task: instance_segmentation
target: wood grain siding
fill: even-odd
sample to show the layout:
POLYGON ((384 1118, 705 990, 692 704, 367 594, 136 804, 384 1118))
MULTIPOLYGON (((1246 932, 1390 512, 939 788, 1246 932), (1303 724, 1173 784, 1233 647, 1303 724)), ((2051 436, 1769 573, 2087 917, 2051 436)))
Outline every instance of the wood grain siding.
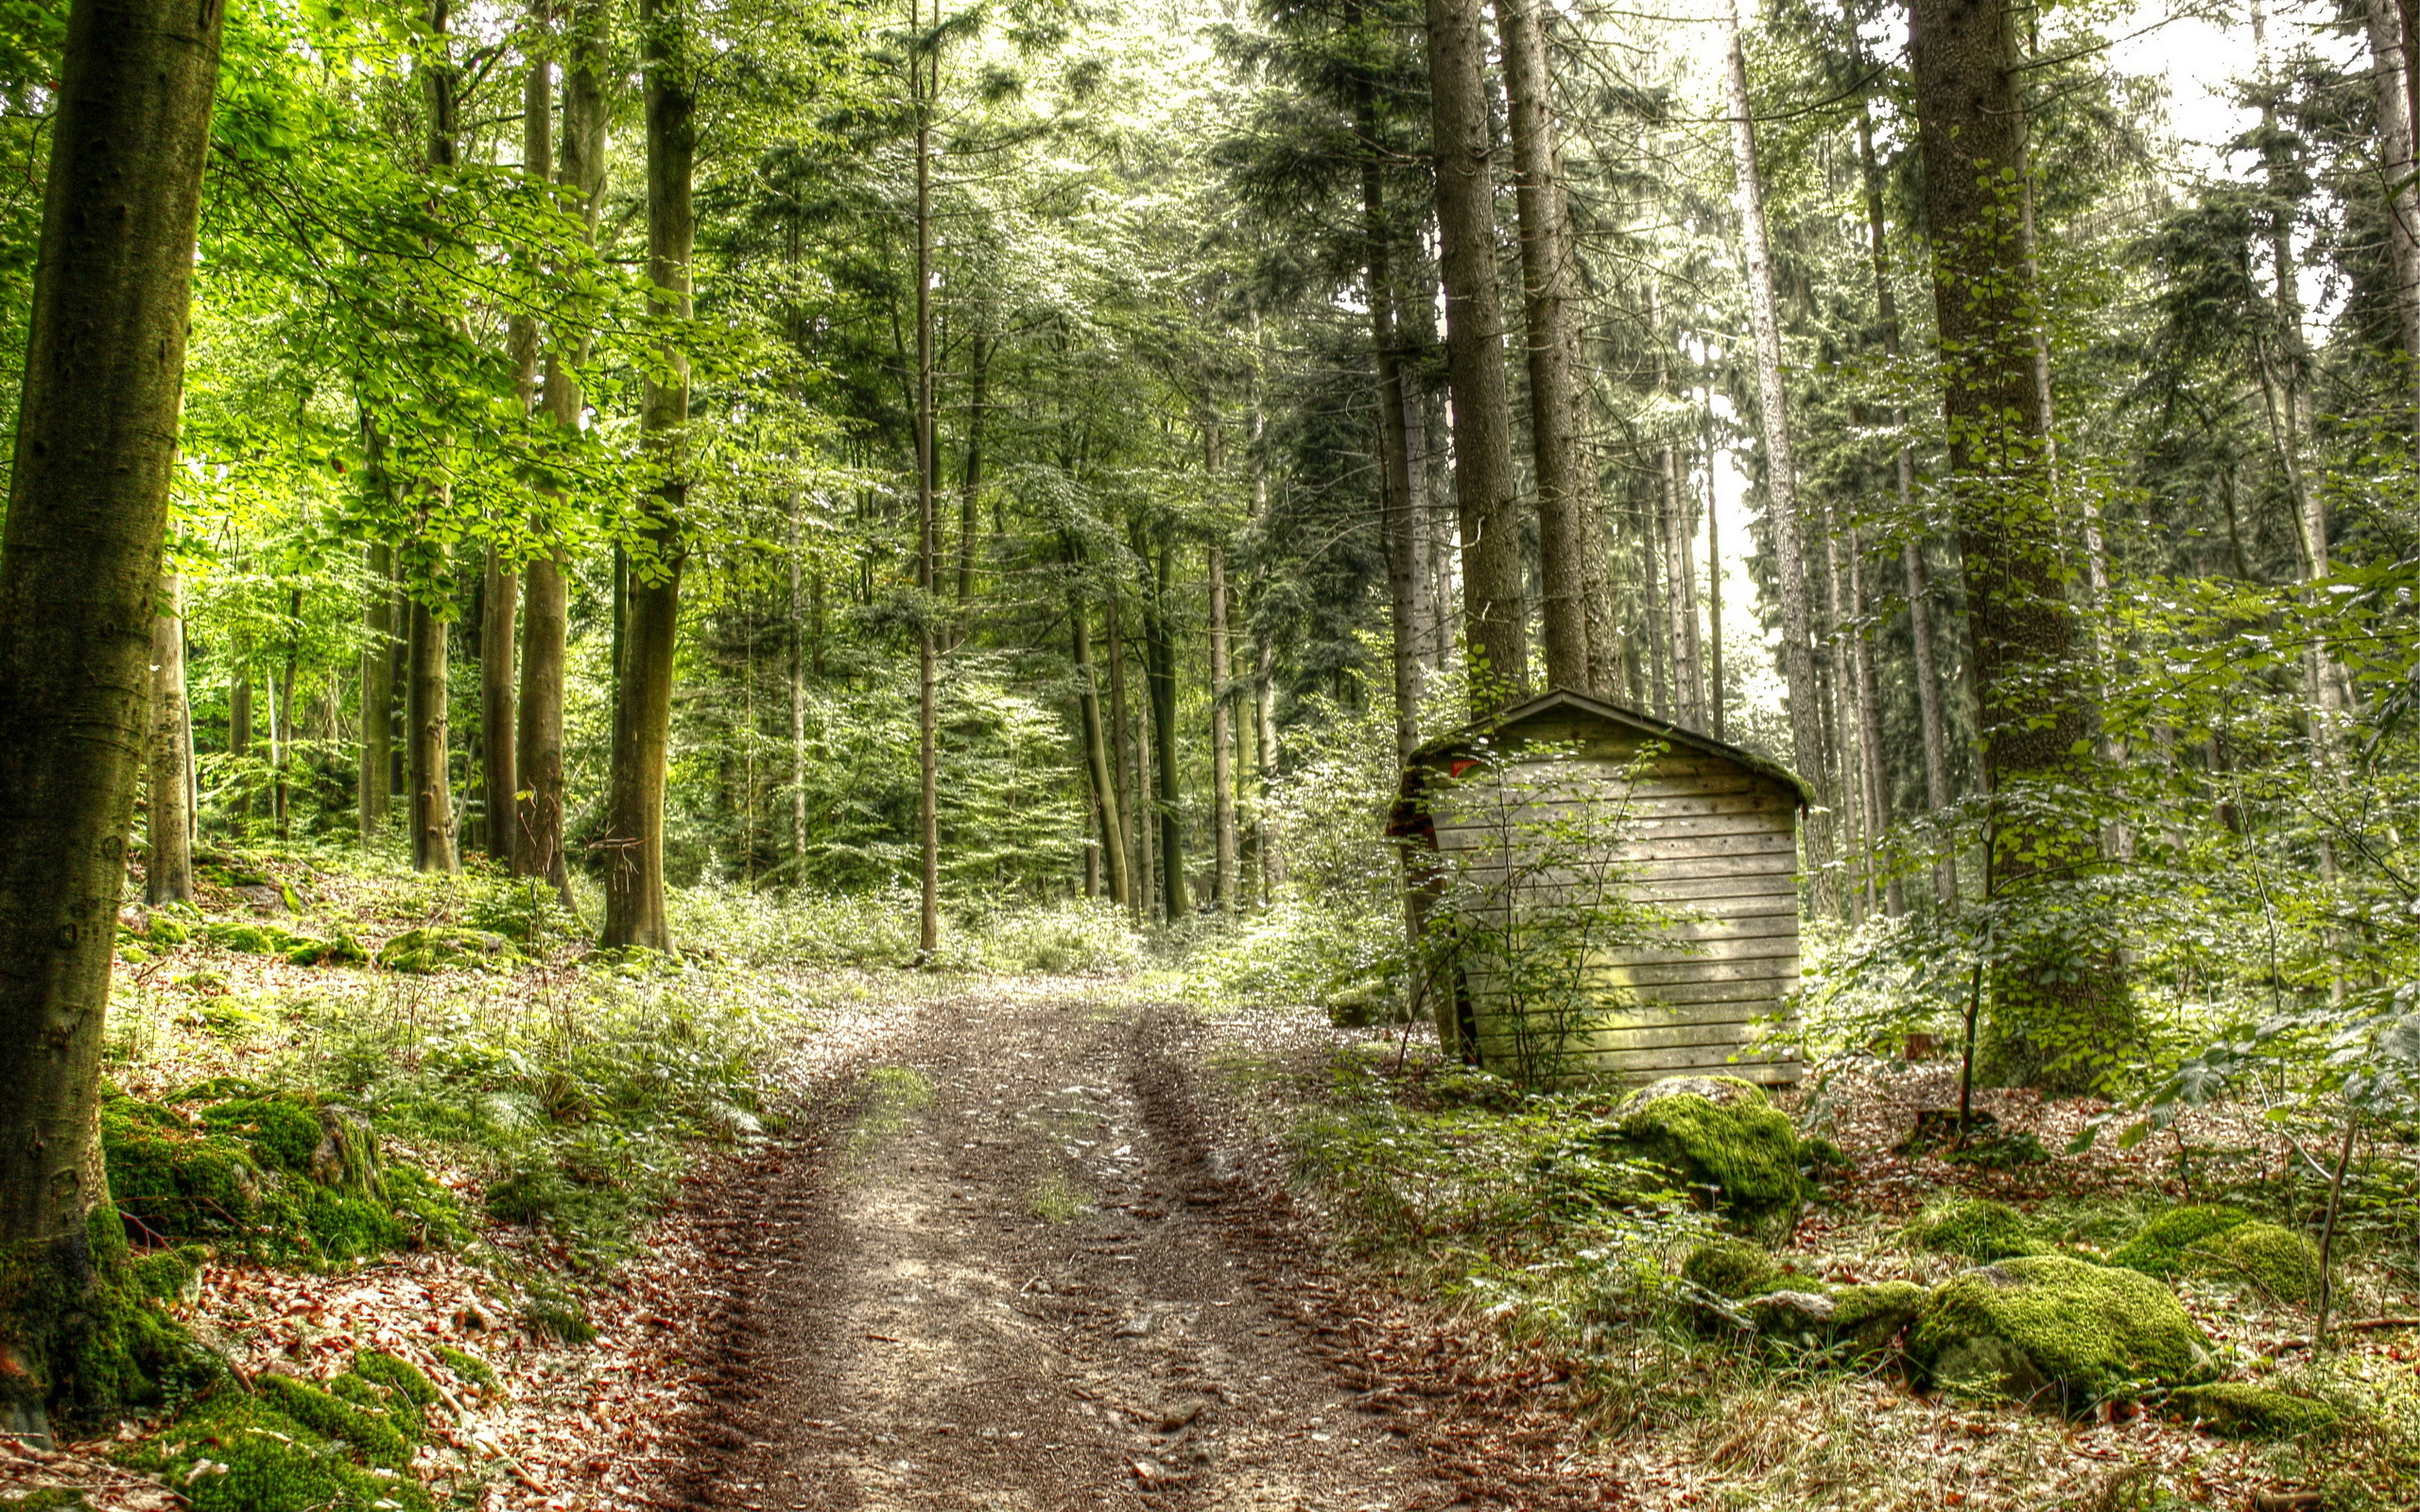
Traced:
MULTIPOLYGON (((1605 986, 1605 1003, 1582 1022, 1557 1025, 1515 1022, 1515 1011, 1480 971, 1468 982, 1478 1050, 1491 1065, 1511 1062, 1549 1036, 1564 1059, 1635 1081, 1685 1072, 1722 1072, 1767 1083, 1794 1082, 1802 1073, 1793 1051, 1756 1044, 1784 1016, 1798 977, 1797 816, 1802 792, 1787 773, 1710 742, 1675 732, 1671 748, 1644 761, 1646 716, 1562 707, 1508 725, 1459 750, 1465 776, 1423 789, 1425 831, 1465 884, 1461 895, 1498 899, 1507 878, 1518 875, 1527 888, 1600 885, 1604 878, 1586 866, 1543 867, 1595 832, 1608 836, 1601 850, 1623 894, 1668 908, 1678 918, 1653 944, 1612 952, 1593 965, 1605 986), (1552 745, 1552 757, 1533 753, 1533 745, 1552 745)), ((1502 902, 1478 904, 1500 919, 1502 902)))

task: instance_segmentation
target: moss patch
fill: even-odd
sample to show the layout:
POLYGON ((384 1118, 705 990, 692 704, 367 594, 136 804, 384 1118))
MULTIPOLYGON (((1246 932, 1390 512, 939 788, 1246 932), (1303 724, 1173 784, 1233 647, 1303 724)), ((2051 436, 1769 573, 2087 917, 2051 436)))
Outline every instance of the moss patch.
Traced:
POLYGON ((2171 1394, 2167 1406, 2176 1416, 2199 1421, 2221 1436, 2246 1438, 2290 1438, 2325 1432, 2336 1425, 2339 1414, 2325 1403, 2260 1385, 2238 1382, 2183 1387, 2171 1394))
POLYGON ((403 1387, 389 1383, 393 1372, 372 1351, 355 1356, 355 1368, 322 1385, 281 1376, 264 1376, 252 1396, 224 1390, 195 1405, 160 1434, 125 1455, 127 1464, 156 1472, 182 1490, 198 1512, 430 1512, 431 1499, 409 1470, 413 1446, 425 1436, 420 1406, 403 1387))
POLYGON ((2110 1255, 2111 1263, 2165 1279, 2172 1279, 2185 1269, 2185 1251, 2205 1240, 2251 1221, 2250 1214, 2231 1206, 2186 1206, 2159 1214, 2110 1255))
POLYGON ((2135 1271, 2097 1265, 2058 1254, 2018 1257, 1963 1273, 1940 1287, 1910 1335, 1910 1353, 1920 1368, 1943 1388, 1967 1396, 2031 1398, 2054 1391, 2069 1409, 2135 1394, 2152 1384, 2184 1384, 2207 1375, 2211 1365, 2204 1337, 2166 1286, 2135 1271))
POLYGON ((1909 1238, 1920 1248, 1936 1253, 1953 1255, 1981 1263, 2048 1252, 2050 1246, 2034 1237, 2024 1215, 2010 1205, 1988 1199, 1959 1199, 1926 1210, 1908 1228, 1909 1238))
POLYGON ((2315 1302, 2319 1292, 2321 1274, 2317 1246, 2307 1237, 2273 1224, 2256 1221, 2231 1227, 2192 1245, 2182 1257, 2185 1267, 2193 1274, 2249 1283, 2270 1297, 2291 1303, 2315 1302))
POLYGON ((1747 1298, 1778 1288, 1789 1279, 1789 1274, 1773 1257, 1760 1246, 1730 1239, 1717 1239, 1696 1246, 1684 1263, 1683 1279, 1720 1297, 1731 1300, 1747 1298))
POLYGON ((390 970, 418 974, 462 969, 508 970, 523 963, 523 954, 505 936, 486 931, 446 926, 428 926, 401 933, 387 941, 376 954, 376 963, 390 970))
POLYGON ((1664 1168, 1747 1232, 1762 1235, 1785 1235, 1792 1227, 1806 1196, 1797 1135, 1789 1118, 1772 1106, 1759 1087, 1730 1077, 1675 1077, 1633 1092, 1616 1109, 1615 1130, 1620 1142, 1639 1157, 1664 1168))
POLYGON ((1932 1298, 1930 1289, 1910 1281, 1893 1280, 1840 1287, 1829 1293, 1834 1305, 1831 1326, 1835 1338, 1863 1355, 1872 1356, 1883 1353, 1896 1337, 1924 1313, 1932 1298))
POLYGON ((225 1377, 225 1366, 156 1307, 146 1283, 158 1278, 139 1275, 130 1260, 122 1225, 108 1207, 90 1214, 81 1244, 23 1245, 0 1250, 0 1315, 17 1326, 12 1353, 32 1369, 0 1372, 0 1408, 43 1408, 56 1428, 71 1432, 104 1425, 130 1407, 150 1407, 203 1390, 225 1377))
POLYGON ((499 1389, 501 1383, 493 1368, 486 1362, 472 1353, 440 1343, 432 1347, 436 1356, 458 1380, 482 1392, 499 1389))
POLYGON ((278 1261, 341 1262, 424 1244, 457 1242, 464 1232, 451 1197, 417 1171, 381 1169, 373 1126, 358 1113, 298 1094, 267 1094, 239 1082, 195 1089, 202 1105, 190 1119, 173 1108, 111 1094, 100 1110, 103 1145, 113 1196, 132 1229, 149 1242, 209 1241, 278 1261))

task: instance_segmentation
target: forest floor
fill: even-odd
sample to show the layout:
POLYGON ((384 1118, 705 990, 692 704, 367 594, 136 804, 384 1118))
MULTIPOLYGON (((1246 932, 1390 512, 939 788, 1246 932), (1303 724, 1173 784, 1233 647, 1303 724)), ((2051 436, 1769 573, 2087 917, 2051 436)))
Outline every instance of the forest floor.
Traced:
MULTIPOLYGON (((816 969, 746 954, 777 921, 734 911, 696 964, 584 961, 574 938, 514 967, 409 971, 293 962, 198 930, 169 940, 133 919, 109 1049, 112 1085, 200 1127, 201 1089, 232 1076, 376 1111, 387 1152, 445 1188, 466 1228, 325 1264, 267 1255, 218 1230, 193 1290, 170 1308, 241 1379, 336 1380, 360 1348, 391 1351, 454 1388, 406 1468, 448 1512, 1150 1508, 1340 1512, 1454 1507, 2234 1507, 2317 1484, 2346 1512, 2419 1504, 2420 1356, 2401 1331, 2359 1333, 2330 1379, 2393 1413, 2311 1452, 2221 1442, 2184 1422, 2109 1412, 2091 1418, 1926 1396, 1889 1371, 1762 1355, 1652 1303, 1710 1218, 1649 1216, 1618 1245, 1548 1209, 1534 1163, 1554 1120, 1455 1099, 1451 1069, 1400 1031, 1339 1029, 1310 1007, 1181 1001, 1183 983, 1103 960, 1096 976, 816 969), (493 1375, 475 1383, 450 1362, 468 1353, 493 1375)), ((1858 1062, 1784 1102, 1837 1137, 1853 1162, 1805 1213, 1782 1258, 1824 1280, 1940 1280, 1963 1263, 1914 1250, 1910 1215, 1950 1194, 2002 1197, 2058 1242, 2105 1246, 2161 1207, 2279 1181, 2309 1160, 2254 1108, 2197 1110, 2167 1154, 2148 1143, 1991 1172, 1898 1149, 1915 1111, 1948 1095, 1944 1066, 1858 1062)), ((302 905, 298 927, 373 944, 415 926, 502 920, 506 890, 264 864, 302 905)), ((54 1453, 0 1448, 0 1512, 47 1486, 98 1509, 217 1505, 186 1457, 169 1485, 124 1467, 174 1421, 135 1420, 54 1453)), ((2290 1372, 2305 1314, 2222 1288, 2184 1284, 2184 1301, 2230 1361, 2290 1372)), ((2001 1122, 2062 1149, 2092 1108, 1992 1093, 2001 1122)), ((2346 1314, 2420 1313, 2408 1274, 2369 1260, 2351 1272, 2346 1314)), ((222 923, 279 915, 228 886, 206 902, 222 923)))
POLYGON ((1517 1492, 1522 1454, 1473 1462, 1457 1446, 1509 1431, 1467 1357, 1433 1349, 1382 1382, 1350 1334, 1389 1332, 1376 1302, 1339 1281, 1286 1196, 1272 1149, 1201 1088, 1204 1048, 1219 1031, 1187 1012, 1064 982, 1001 983, 931 1000, 830 1085, 791 1138, 752 1159, 729 1161, 696 1188, 683 1220, 719 1234, 698 1456, 670 1477, 671 1500, 713 1507, 1004 1512, 1132 1507, 1348 1511, 1477 1505, 1510 1490, 1527 1504, 1597 1504, 1600 1488, 1575 1479, 1547 1499, 1517 1492))

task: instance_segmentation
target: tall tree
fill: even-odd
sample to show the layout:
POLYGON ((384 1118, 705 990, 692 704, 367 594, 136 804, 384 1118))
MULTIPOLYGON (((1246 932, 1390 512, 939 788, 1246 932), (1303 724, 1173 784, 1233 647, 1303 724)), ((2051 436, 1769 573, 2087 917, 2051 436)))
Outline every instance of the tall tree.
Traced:
POLYGON ((651 472, 649 489, 637 503, 638 529, 631 549, 626 629, 614 726, 604 871, 606 916, 600 940, 608 948, 674 949, 665 897, 664 817, 681 582, 687 551, 683 516, 687 502, 689 363, 683 326, 694 317, 691 265, 695 228, 692 188, 696 146, 692 37, 687 0, 642 0, 640 38, 645 96, 649 301, 652 315, 668 329, 642 391, 641 422, 651 472))
POLYGON ((2047 421, 2035 363, 2035 312, 2023 198, 2025 129, 2016 81, 2019 60, 2005 0, 1910 0, 1910 45, 1934 269, 1935 308, 1949 456, 1949 498, 1962 550, 1984 780, 1994 799, 1989 876, 2002 905, 1983 1073, 2059 1091, 2099 1088, 2139 1041, 2140 1027, 2114 946, 2095 938, 2090 919, 2057 890, 2089 869, 2099 849, 2097 829, 2056 794, 2071 789, 2091 747, 2087 698, 2081 684, 2048 470, 2047 421))
POLYGON ((1519 697, 1529 684, 1519 513, 1502 345, 1506 332, 1496 262, 1497 233, 1489 107, 1482 67, 1484 44, 1478 0, 1426 0, 1427 45, 1436 162, 1438 233, 1446 301, 1448 377, 1453 417, 1456 495, 1461 532, 1472 696, 1477 713, 1484 714, 1519 697))
POLYGON ((174 573, 163 573, 154 617, 151 660, 152 719, 147 793, 146 900, 150 905, 191 902, 195 896, 192 855, 191 757, 181 578, 174 573))
MULTIPOLYGON (((391 795, 394 748, 394 647, 397 629, 391 547, 375 541, 366 549, 367 582, 364 596, 364 635, 358 697, 362 747, 356 783, 356 823, 360 840, 367 847, 387 822, 391 795)), ((384 490, 373 430, 367 473, 373 493, 384 490)))
POLYGON ((1578 257, 1555 114, 1547 30, 1540 0, 1497 0, 1514 171, 1526 328, 1531 439, 1538 500, 1543 654, 1547 684, 1602 696, 1611 693, 1613 659, 1607 627, 1592 611, 1592 576, 1602 576, 1605 541, 1599 515, 1594 460, 1589 450, 1588 399, 1581 359, 1578 257))
MULTIPOLYGON (((459 868, 450 782, 448 662, 452 606, 441 598, 448 552, 441 542, 424 543, 423 558, 429 569, 423 580, 412 585, 407 606, 406 767, 414 869, 454 872, 459 868)), ((430 11, 431 53, 421 67, 427 115, 426 165, 432 174, 446 174, 455 167, 458 151, 458 78, 451 52, 450 0, 433 0, 430 11)), ((421 478, 416 486, 442 494, 451 485, 438 478, 421 478)))
MULTIPOLYGON (((1824 739, 1824 705, 1816 673, 1779 321, 1753 112, 1736 0, 1726 0, 1725 17, 1732 139, 1756 368, 1760 421, 1765 442, 1766 478, 1781 632, 1781 662, 1788 704, 1793 763, 1802 775, 1821 782, 1827 769, 1824 739)), ((1839 903, 1830 814, 1819 808, 1808 814, 1804 843, 1814 909, 1820 915, 1837 914, 1839 903)))
POLYGON ((932 161, 934 103, 939 88, 941 29, 940 0, 935 0, 932 32, 924 34, 920 9, 910 1, 909 94, 914 114, 915 194, 915 350, 914 443, 918 507, 919 781, 919 961, 930 965, 939 949, 940 873, 937 633, 934 624, 938 573, 934 323, 932 301, 933 233, 932 161))
POLYGON ((146 0, 77 0, 70 9, 54 101, 48 172, 5 530, 0 528, 0 972, 9 984, 0 1005, 0 1431, 46 1436, 52 1412, 79 1426, 145 1391, 138 1331, 124 1329, 124 1232, 110 1200, 97 1136, 99 1074, 114 935, 136 782, 149 725, 154 610, 183 380, 190 284, 224 11, 146 0))
MULTIPOLYGON (((515 875, 551 880, 567 905, 570 900, 564 843, 563 713, 569 607, 566 555, 557 546, 529 562, 524 572, 525 603, 516 738, 516 834, 510 858, 515 875)), ((582 236, 595 239, 606 180, 605 148, 608 119, 606 46, 611 26, 612 0, 573 0, 562 34, 562 128, 556 180, 561 204, 580 219, 582 236)), ((589 352, 586 331, 561 326, 548 333, 542 397, 544 413, 561 439, 577 433, 584 399, 577 370, 589 352)))

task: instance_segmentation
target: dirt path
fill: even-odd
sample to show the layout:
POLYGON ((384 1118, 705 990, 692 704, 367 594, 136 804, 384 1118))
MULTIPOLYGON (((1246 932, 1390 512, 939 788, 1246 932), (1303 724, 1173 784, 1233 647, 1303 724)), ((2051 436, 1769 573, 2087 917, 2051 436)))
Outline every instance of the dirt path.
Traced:
POLYGON ((1251 1242, 1250 1189, 1236 1179, 1234 1153, 1204 1145, 1167 1048, 1172 1021, 1166 1013, 1008 988, 937 1001, 798 1143, 717 1187, 734 1264, 712 1381, 718 1417, 685 1490, 695 1503, 724 1508, 1009 1511, 1129 1507, 1339 1511, 1457 1506, 1455 1489, 1428 1476, 1391 1418, 1357 1405, 1290 1295, 1286 1264, 1251 1242))

